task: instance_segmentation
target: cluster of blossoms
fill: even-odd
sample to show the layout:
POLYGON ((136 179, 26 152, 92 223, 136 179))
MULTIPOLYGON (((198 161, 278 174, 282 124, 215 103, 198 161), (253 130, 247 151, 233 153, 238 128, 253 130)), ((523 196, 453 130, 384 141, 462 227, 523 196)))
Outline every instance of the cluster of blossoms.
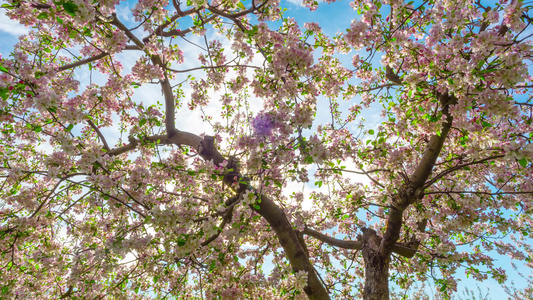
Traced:
POLYGON ((136 3, 134 8, 132 9, 132 13, 136 21, 144 21, 143 26, 147 31, 151 30, 151 22, 158 24, 164 23, 167 16, 167 10, 164 9, 164 7, 169 5, 169 1, 149 0, 143 0, 136 3), (150 18, 145 19, 148 13, 150 18))
POLYGON ((254 130, 255 134, 256 134, 261 137, 269 137, 273 135, 273 131, 275 127, 274 116, 270 113, 266 112, 262 112, 258 114, 257 114, 255 118, 252 120, 252 126, 254 130))
POLYGON ((297 104, 294 110, 294 114, 291 118, 291 120, 295 126, 306 128, 310 128, 313 122, 316 110, 315 106, 314 101, 309 101, 303 102, 297 104))
POLYGON ((166 62, 175 62, 179 64, 180 64, 184 62, 184 54, 183 52, 178 45, 174 45, 173 47, 165 47, 163 50, 162 54, 166 62))
POLYGON ((45 111, 50 108, 56 107, 60 104, 60 99, 58 95, 53 91, 47 91, 41 93, 33 98, 34 103, 36 109, 40 111, 45 111))
POLYGON ((256 191, 250 190, 246 190, 242 197, 242 204, 245 206, 251 205, 255 203, 258 197, 257 196, 256 191))
POLYGON ((208 86, 206 80, 202 79, 199 80, 191 82, 191 86, 193 90, 192 94, 191 95, 191 100, 189 104, 189 110, 193 110, 199 106, 200 107, 205 107, 209 102, 208 91, 206 87, 208 86))
POLYGON ((155 65, 151 64, 147 57, 143 56, 136 62, 132 69, 132 74, 138 79, 140 83, 144 83, 163 78, 163 72, 160 67, 155 65))
POLYGON ((110 35, 103 37, 100 41, 95 42, 95 46, 111 54, 121 52, 125 48, 127 43, 129 39, 123 31, 117 29, 109 34, 110 35))
POLYGON ((504 20, 504 25, 508 26, 512 30, 516 32, 523 30, 526 25, 521 19, 521 17, 527 8, 523 7, 524 3, 523 1, 513 1, 505 7, 504 20))
POLYGON ((73 162, 71 157, 67 156, 67 153, 63 151, 56 151, 47 157, 45 164, 47 167, 47 175, 51 178, 61 177, 63 172, 66 170, 70 170, 73 166, 73 162))
POLYGON ((254 56, 254 52, 253 49, 246 41, 247 36, 243 32, 239 31, 238 30, 232 38, 232 42, 231 49, 232 49, 242 57, 244 58, 244 63, 248 63, 251 62, 254 56))

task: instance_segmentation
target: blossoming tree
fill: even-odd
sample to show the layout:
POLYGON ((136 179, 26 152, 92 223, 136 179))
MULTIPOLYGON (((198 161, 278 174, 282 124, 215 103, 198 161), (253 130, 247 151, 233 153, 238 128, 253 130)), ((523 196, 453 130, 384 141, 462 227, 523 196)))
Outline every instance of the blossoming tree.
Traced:
MULTIPOLYGON (((533 254, 527 239, 532 237, 533 175, 531 68, 532 47, 529 8, 520 0, 503 0, 499 2, 432 0, 414 2, 357 0, 350 4, 354 10, 351 26, 335 37, 327 37, 316 22, 300 25, 285 15, 277 0, 240 1, 196 0, 166 2, 147 0, 137 2, 64 0, 11 1, 2 5, 8 17, 32 28, 0 62, 0 160, 0 294, 2 299, 141 299, 164 298, 276 299, 280 298, 341 299, 389 299, 389 283, 406 290, 415 283, 432 280, 445 297, 456 289, 455 273, 460 269, 481 280, 490 276, 504 284, 506 273, 487 253, 494 250, 531 265, 533 254), (369 128, 353 126, 368 109, 382 106, 381 124, 369 128), (181 120, 193 112, 200 116, 194 125, 209 124, 212 135, 180 129, 181 120), (160 91, 143 100, 136 91, 147 85, 158 86, 160 91), (327 123, 316 117, 318 107, 330 109, 327 123), (307 192, 289 192, 290 185, 307 182, 307 192), (352 65, 341 65, 340 56, 353 50, 352 65), (203 41, 195 53, 183 53, 184 46, 203 41), (216 115, 205 113, 210 106, 219 108, 216 115), (266 274, 265 263, 271 260, 274 268, 266 274), (118 8, 131 6, 128 14, 118 8), (200 70, 200 78, 189 75, 200 70)), ((315 11, 317 1, 303 1, 303 5, 315 11)))

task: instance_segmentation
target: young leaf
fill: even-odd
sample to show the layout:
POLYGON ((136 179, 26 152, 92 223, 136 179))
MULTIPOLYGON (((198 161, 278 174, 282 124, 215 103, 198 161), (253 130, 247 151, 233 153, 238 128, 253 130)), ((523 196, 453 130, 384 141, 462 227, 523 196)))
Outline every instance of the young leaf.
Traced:
POLYGON ((526 158, 521 158, 523 159, 518 160, 519 164, 523 167, 527 167, 528 163, 528 162, 526 158))
POLYGON ((62 5, 66 12, 70 15, 74 17, 76 16, 76 12, 78 11, 78 6, 72 2, 63 2, 62 5))

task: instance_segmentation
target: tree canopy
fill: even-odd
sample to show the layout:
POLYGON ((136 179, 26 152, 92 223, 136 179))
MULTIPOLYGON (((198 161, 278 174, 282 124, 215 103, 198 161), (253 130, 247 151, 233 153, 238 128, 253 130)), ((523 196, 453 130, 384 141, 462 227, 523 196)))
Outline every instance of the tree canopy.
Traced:
MULTIPOLYGON (((335 26, 339 18, 329 14, 330 24, 300 23, 276 0, 222 1, 218 0, 156 1, 13 0, 2 4, 4 14, 29 28, 9 54, 2 53, 0 64, 0 299, 378 299, 423 297, 416 284, 428 282, 436 286, 437 297, 450 298, 457 289, 457 272, 482 280, 490 277, 506 285, 506 267, 498 263, 492 253, 505 254, 524 268, 533 267, 533 177, 532 25, 529 3, 519 0, 502 0, 498 2, 441 0, 409 1, 356 0, 351 2, 350 25, 327 35, 323 26, 335 26)), ((308 14, 330 4, 303 0, 308 14)), ((532 288, 508 290, 516 298, 532 297, 532 288)))

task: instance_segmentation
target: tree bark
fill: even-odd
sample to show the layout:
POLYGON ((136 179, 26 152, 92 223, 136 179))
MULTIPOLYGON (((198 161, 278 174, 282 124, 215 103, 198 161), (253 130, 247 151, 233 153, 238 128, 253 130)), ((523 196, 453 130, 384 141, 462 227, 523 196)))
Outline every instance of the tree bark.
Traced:
MULTIPOLYGON (((424 153, 415 170, 409 178, 408 182, 400 187, 397 195, 392 195, 387 218, 386 228, 382 238, 378 237, 376 231, 368 228, 363 228, 363 246, 362 250, 365 267, 365 275, 364 300, 389 300, 389 288, 388 284, 389 276, 388 272, 391 254, 399 239, 402 227, 403 219, 403 212, 412 204, 422 199, 426 181, 428 180, 434 168, 436 162, 441 152, 453 122, 453 118, 449 112, 449 107, 457 102, 457 98, 453 95, 446 93, 438 94, 438 99, 442 107, 442 113, 446 118, 441 127, 440 134, 436 134, 431 137, 427 145, 424 153)), ((390 68, 386 70, 390 75, 391 71, 390 68)), ((425 221, 422 227, 425 228, 425 221)))
POLYGON ((389 268, 389 256, 385 257, 380 253, 379 248, 381 240, 377 235, 375 230, 363 228, 363 245, 362 252, 365 265, 365 283, 363 300, 389 300, 389 284, 388 286, 389 276, 388 270, 389 268))

